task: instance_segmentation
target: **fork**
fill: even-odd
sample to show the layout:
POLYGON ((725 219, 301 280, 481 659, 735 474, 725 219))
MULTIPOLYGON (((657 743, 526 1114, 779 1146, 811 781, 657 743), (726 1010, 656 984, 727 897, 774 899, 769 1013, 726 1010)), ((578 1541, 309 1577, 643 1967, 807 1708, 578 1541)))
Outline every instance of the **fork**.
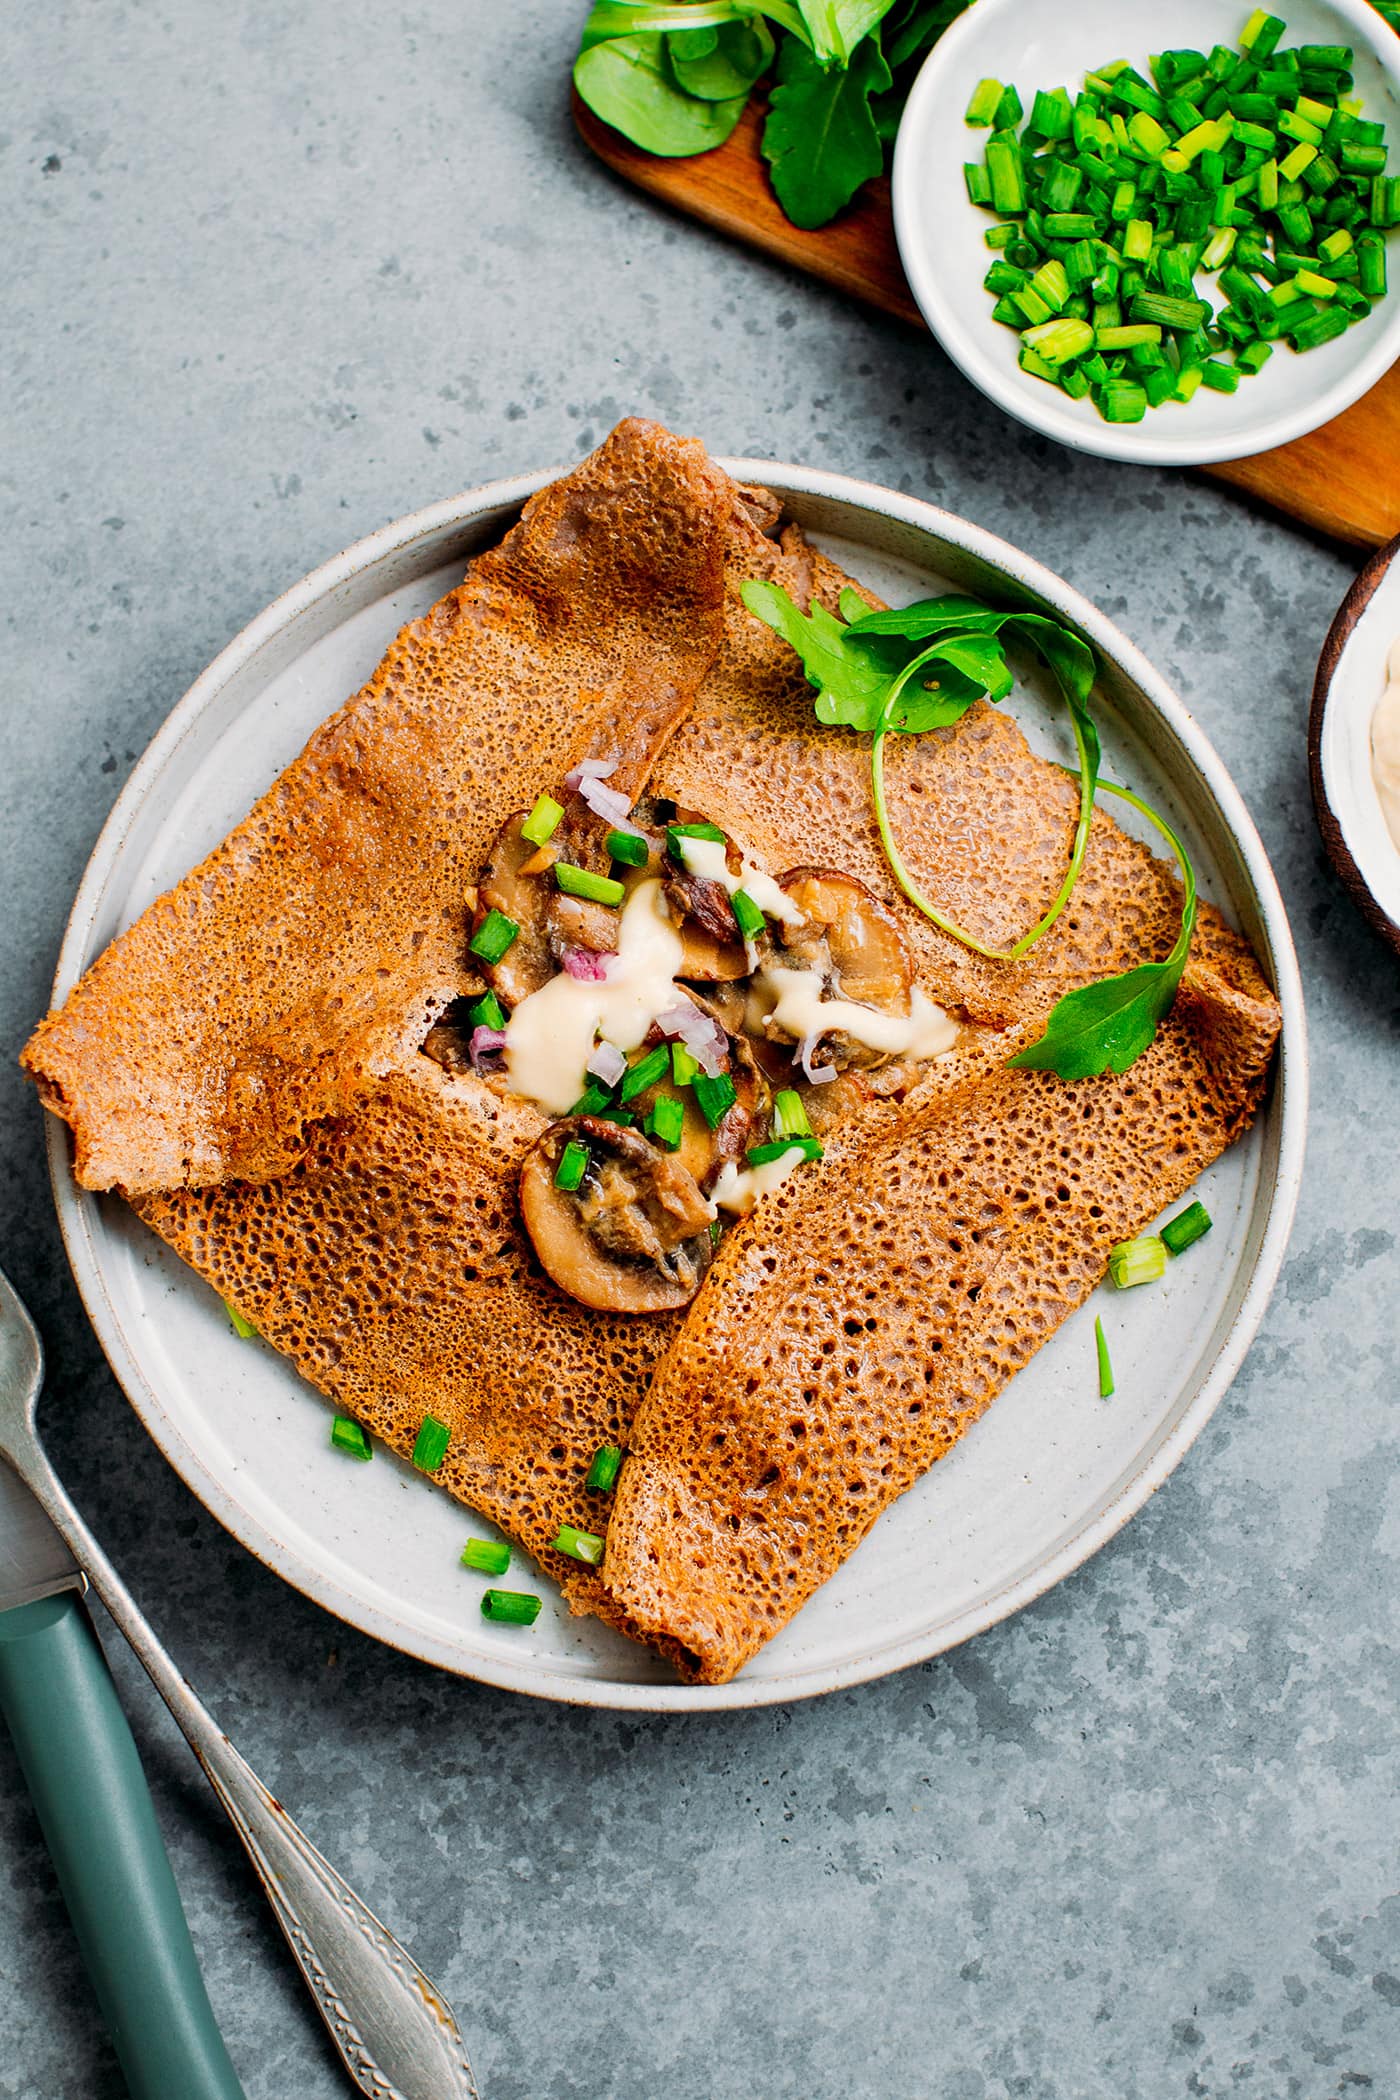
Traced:
POLYGON ((318 1851, 246 1763, 179 1672, 51 1468, 38 1433, 36 1412, 43 1376, 42 1344, 22 1302, 0 1270, 0 1357, 10 1375, 0 1377, 0 1453, 36 1497, 150 1677, 202 1766, 246 1850, 344 2065, 360 2091, 372 2100, 480 2100, 456 2020, 446 1999, 383 1925, 318 1851))

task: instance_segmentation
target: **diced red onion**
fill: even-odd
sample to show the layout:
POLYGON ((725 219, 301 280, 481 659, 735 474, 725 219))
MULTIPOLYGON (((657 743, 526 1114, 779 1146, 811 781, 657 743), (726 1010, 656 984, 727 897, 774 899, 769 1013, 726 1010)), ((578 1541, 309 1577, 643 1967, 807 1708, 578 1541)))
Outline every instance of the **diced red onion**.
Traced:
POLYGON ((679 1002, 658 1016, 656 1025, 663 1035, 680 1039, 695 1058, 702 1071, 708 1076, 717 1076, 723 1069, 727 1058, 728 1040, 721 1025, 688 1000, 679 1002))
POLYGON ((793 1062, 800 1063, 804 1074, 810 1083, 819 1085, 833 1081, 839 1076, 834 1065, 815 1066, 811 1061, 821 1037, 821 1031, 816 1031, 803 1038, 794 1054, 793 1062))
POLYGON ((507 1041, 506 1031, 482 1025, 474 1029, 469 1042, 469 1057, 474 1068, 478 1071, 496 1072, 503 1068, 503 1057, 507 1041))
POLYGON ((581 792, 584 780, 607 780, 615 770, 619 761, 615 758, 610 760, 602 760, 587 757, 565 775, 564 788, 574 792, 581 792))
POLYGON ((595 1075, 607 1086, 615 1086, 622 1078, 628 1069, 626 1056, 611 1043, 602 1040, 597 1046, 587 1062, 586 1071, 595 1075))
POLYGON ((580 783, 578 792, 591 811, 610 824, 632 831, 636 828, 626 823, 632 804, 622 793, 607 786, 597 777, 586 777, 580 783))
POLYGON ((564 970, 570 977, 582 982, 600 982, 605 980, 610 965, 614 958, 611 953, 601 953, 582 947, 570 947, 564 949, 562 959, 564 970))

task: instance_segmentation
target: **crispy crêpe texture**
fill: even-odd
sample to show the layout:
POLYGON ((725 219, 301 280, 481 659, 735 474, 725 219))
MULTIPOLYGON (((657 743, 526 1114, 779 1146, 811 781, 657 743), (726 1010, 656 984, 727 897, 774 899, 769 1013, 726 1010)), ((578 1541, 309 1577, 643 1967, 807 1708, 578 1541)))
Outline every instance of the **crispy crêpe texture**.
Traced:
MULTIPOLYGON (((690 441, 629 421, 574 473, 538 496, 498 549, 476 558, 462 587, 399 637, 368 687, 323 729, 228 842, 112 947, 24 1053, 48 1103, 73 1124, 80 1179, 114 1187, 321 1389, 403 1454, 429 1412, 453 1431, 441 1482, 536 1553, 574 1604, 646 1639, 703 1682, 730 1677, 841 1563, 881 1510, 941 1455, 1104 1274, 1108 1247, 1142 1227, 1248 1125, 1261 1099, 1280 1016, 1246 944, 1205 906, 1180 996, 1154 1047, 1125 1074, 1076 1084, 1003 1066, 1065 990, 1168 952, 1181 899, 1170 869, 1098 812, 1084 873, 1061 922, 1017 965, 979 958, 912 911, 894 889, 871 813, 865 740, 820 728, 793 652, 741 606, 739 585, 757 575, 834 606, 845 579, 758 490, 738 488, 690 441), (968 1021, 956 1052, 931 1064, 847 1076, 809 1098, 827 1152, 727 1232, 699 1295, 683 1315, 613 1316, 579 1307, 543 1276, 518 1218, 517 1170, 546 1119, 482 1078, 450 1076, 418 1050, 430 1020, 469 985, 466 900, 496 828, 584 755, 622 756, 617 781, 698 808, 745 841, 774 871, 812 864, 854 873, 898 913, 925 991, 968 1021), (580 1486, 593 1452, 608 1441, 629 1451, 611 1511, 580 1486), (549 1550, 562 1522, 608 1533, 601 1575, 549 1550)), ((1058 887, 1075 820, 1075 785, 1031 751, 1012 720, 982 703, 952 728, 894 741, 887 776, 895 824, 917 879, 988 944, 1014 940, 1058 887)))

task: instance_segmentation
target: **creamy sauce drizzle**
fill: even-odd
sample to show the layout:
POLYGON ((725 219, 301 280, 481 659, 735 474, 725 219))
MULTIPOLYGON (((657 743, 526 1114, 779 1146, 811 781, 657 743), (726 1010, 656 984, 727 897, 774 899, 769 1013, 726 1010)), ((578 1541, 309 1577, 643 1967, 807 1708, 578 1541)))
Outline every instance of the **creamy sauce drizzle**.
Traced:
POLYGON ((868 1047, 893 1054, 904 1054, 926 1059, 939 1056, 953 1047, 960 1031, 957 1023, 916 986, 911 993, 911 1012, 906 1016, 880 1012, 854 1002, 821 996, 822 982, 818 972, 769 966, 758 973, 757 988, 775 1025, 798 1041, 831 1030, 840 1030, 868 1047))
POLYGON ((804 924, 806 916, 772 877, 741 854, 741 873, 735 874, 728 869, 725 844, 718 840, 682 838, 679 843, 684 865, 691 874, 721 883, 731 897, 741 888, 767 916, 777 919, 786 927, 804 924))
POLYGON ((587 1086, 586 1068, 598 1034, 624 1052, 639 1047, 656 1018, 681 998, 674 981, 682 960, 682 941, 669 915, 660 881, 648 880, 637 886, 621 913, 616 957, 609 959, 607 976, 599 982, 578 980, 562 972, 516 1006, 506 1027, 505 1062, 511 1091, 534 1099, 555 1116, 567 1114, 587 1086))
POLYGON ((798 1166, 805 1163, 805 1153, 795 1146, 779 1156, 756 1167, 740 1169, 734 1161, 726 1162, 714 1186, 711 1197, 712 1207, 747 1216, 760 1199, 779 1187, 798 1166))
POLYGON ((1393 843, 1400 850, 1400 636, 1392 643, 1387 662, 1387 682, 1373 715, 1371 733, 1373 779, 1383 815, 1393 843))

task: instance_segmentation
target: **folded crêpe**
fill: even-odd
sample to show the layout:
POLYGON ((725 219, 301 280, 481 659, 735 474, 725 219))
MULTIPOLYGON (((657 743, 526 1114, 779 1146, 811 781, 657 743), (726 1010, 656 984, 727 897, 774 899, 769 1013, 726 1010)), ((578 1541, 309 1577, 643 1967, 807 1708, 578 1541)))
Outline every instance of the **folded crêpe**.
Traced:
MULTIPOLYGON (((796 657, 739 599, 751 576, 834 606, 845 579, 759 489, 739 487, 691 441, 635 419, 526 506, 522 519, 436 607, 400 633, 367 687, 326 723, 226 842, 112 945, 23 1052, 48 1105, 72 1126, 78 1181, 116 1190, 325 1394, 404 1455, 428 1413, 452 1430, 441 1484, 521 1542, 557 1577, 576 1611, 597 1613, 708 1683, 731 1677, 841 1563, 884 1507, 943 1453, 1104 1274, 1109 1246, 1137 1231, 1248 1126, 1262 1095, 1280 1016, 1246 943, 1203 907, 1182 989, 1156 1043, 1127 1073, 1073 1084, 1004 1065, 1065 990, 1168 952, 1181 900, 1171 870, 1097 812, 1084 875, 1055 929, 1015 965, 978 957, 907 906, 890 877, 871 812, 864 740, 818 726, 796 657), (925 992, 966 1022, 955 1052, 914 1071, 851 1073, 811 1096, 825 1152, 728 1230, 697 1296, 683 1312, 630 1315, 589 1310, 548 1281, 519 1222, 517 1170, 549 1119, 488 1077, 449 1073, 420 1050, 434 1018, 476 984, 466 947, 473 890, 495 831, 586 756, 619 758, 614 785, 674 799, 740 836, 771 870, 831 866, 858 877, 897 914, 925 992), (626 1448, 599 1571, 550 1550, 561 1524, 603 1528, 585 1469, 603 1443, 626 1448)), ((1012 941, 1058 887, 1076 815, 1076 786, 1030 750, 1012 719, 981 703, 953 727, 897 741, 887 776, 895 826, 921 886, 988 945, 1012 941)))

